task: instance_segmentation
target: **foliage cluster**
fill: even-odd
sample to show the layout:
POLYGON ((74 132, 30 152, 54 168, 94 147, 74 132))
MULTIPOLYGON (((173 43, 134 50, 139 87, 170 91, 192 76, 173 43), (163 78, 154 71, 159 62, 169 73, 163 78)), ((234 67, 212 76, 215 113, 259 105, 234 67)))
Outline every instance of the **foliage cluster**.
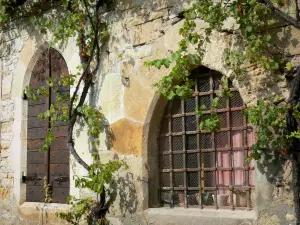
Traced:
POLYGON ((287 128, 287 123, 286 118, 289 110, 293 110, 293 116, 297 119, 299 119, 299 104, 293 107, 292 105, 283 103, 277 103, 278 97, 272 101, 268 101, 258 100, 256 105, 250 106, 243 112, 247 117, 249 122, 255 126, 256 130, 257 138, 256 143, 252 145, 252 152, 250 157, 258 161, 261 157, 262 153, 267 152, 271 150, 276 152, 283 156, 287 156, 287 150, 289 147, 292 139, 295 138, 300 139, 300 131, 295 131, 289 134, 288 135, 287 128))
MULTIPOLYGON (((218 1, 206 0, 198 0, 185 14, 184 26, 179 31, 183 38, 179 43, 178 50, 172 53, 170 57, 155 60, 144 63, 148 66, 154 66, 159 69, 171 67, 171 72, 154 85, 167 99, 172 99, 176 96, 186 99, 192 96, 194 83, 190 77, 190 71, 201 64, 205 51, 205 47, 214 31, 229 32, 223 29, 224 25, 228 18, 234 18, 238 28, 232 32, 241 43, 243 49, 228 48, 224 53, 224 58, 228 66, 234 70, 237 78, 247 72, 243 66, 246 62, 270 70, 279 70, 284 67, 291 71, 291 63, 287 61, 283 50, 272 44, 272 36, 266 32, 262 32, 265 27, 275 25, 278 21, 272 17, 272 11, 267 0, 222 0, 218 1), (207 26, 199 30, 195 21, 200 18, 206 22, 207 26), (190 47, 195 49, 194 54, 189 51, 190 47)), ((105 185, 109 183, 114 173, 123 166, 124 162, 112 161, 104 165, 96 159, 92 165, 88 165, 77 155, 72 137, 74 124, 81 116, 90 128, 89 135, 98 138, 101 130, 101 122, 102 116, 99 110, 88 105, 85 100, 99 66, 100 45, 108 39, 107 25, 101 19, 100 13, 111 0, 59 0, 59 7, 52 11, 38 13, 36 16, 30 16, 32 24, 40 27, 41 33, 50 34, 53 38, 50 45, 56 44, 66 40, 71 37, 76 37, 82 63, 78 73, 67 77, 63 76, 56 80, 48 79, 48 86, 53 88, 75 86, 75 91, 71 98, 61 95, 57 91, 57 102, 47 111, 40 115, 40 119, 50 119, 51 127, 48 132, 46 139, 41 151, 47 151, 55 137, 51 132, 56 122, 67 122, 69 126, 69 137, 68 143, 71 152, 77 161, 81 163, 89 172, 87 178, 76 178, 76 187, 87 188, 99 194, 103 194, 105 185), (84 86, 80 94, 79 90, 80 85, 84 86)), ((292 109, 299 119, 298 106, 293 106, 283 102, 279 104, 276 99, 274 101, 266 102, 259 100, 255 106, 248 107, 245 113, 248 117, 249 121, 257 127, 257 143, 253 146, 254 150, 251 156, 255 159, 260 159, 260 150, 269 149, 275 149, 280 151, 286 148, 291 139, 300 137, 300 133, 296 132, 288 135, 286 131, 285 118, 287 111, 292 109)), ((230 91, 225 77, 222 81, 220 95, 215 98, 210 109, 201 106, 197 111, 197 115, 202 118, 206 110, 211 110, 211 116, 201 120, 200 128, 216 132, 220 127, 220 122, 216 111, 221 97, 230 97, 230 91)), ((87 215, 87 222, 96 224, 100 221, 92 221, 92 212, 93 199, 84 199, 80 200, 73 197, 68 202, 72 205, 72 212, 58 215, 74 224, 78 224, 82 215, 87 215)), ((0 0, 0 25, 10 21, 9 12, 20 11, 18 7, 26 1, 0 0)), ((47 96, 47 86, 36 89, 27 87, 26 92, 28 97, 37 101, 43 96, 47 96)), ((282 0, 275 0, 279 8, 286 3, 282 0)), ((48 195, 46 199, 51 199, 48 195)), ((101 222, 105 223, 105 218, 101 222)))
MULTIPOLYGON (((83 189, 86 188, 101 196, 104 190, 106 185, 108 185, 113 177, 114 173, 118 171, 122 167, 127 168, 126 162, 114 160, 107 163, 101 163, 99 156, 96 154, 94 154, 94 163, 90 165, 91 170, 88 173, 88 177, 81 177, 75 176, 75 187, 83 189)), ((93 215, 95 208, 101 208, 98 210, 103 210, 97 201, 93 200, 91 197, 80 199, 70 196, 68 200, 68 204, 72 205, 70 212, 63 212, 57 213, 57 216, 63 219, 74 225, 79 225, 83 218, 85 217, 85 219, 89 225, 93 224, 96 225, 102 225, 109 224, 105 217, 101 217, 96 221, 94 221, 93 215)))
MULTIPOLYGON (((184 14, 185 18, 183 26, 179 31, 183 39, 179 43, 178 50, 172 53, 170 57, 146 62, 145 65, 149 67, 153 66, 159 69, 163 67, 167 68, 171 67, 171 72, 165 76, 158 82, 154 86, 159 92, 170 100, 177 96, 185 99, 189 98, 194 94, 193 87, 194 84, 190 75, 192 70, 201 64, 205 50, 206 44, 210 42, 210 38, 214 31, 224 32, 233 36, 239 44, 239 48, 229 46, 223 53, 225 62, 235 73, 234 79, 239 79, 247 73, 244 65, 249 64, 269 70, 279 72, 283 69, 288 70, 292 69, 291 62, 287 61, 285 52, 272 42, 272 36, 266 31, 268 26, 273 26, 280 21, 273 17, 270 9, 267 5, 255 0, 225 0, 221 1, 203 0, 197 2, 184 14), (236 26, 235 30, 231 31, 225 30, 224 25, 231 18, 235 19, 236 26), (200 28, 197 26, 197 20, 202 19, 207 25, 200 28), (190 49, 194 49, 193 54, 190 49)), ((254 159, 260 159, 262 151, 258 151, 269 149, 281 151, 286 149, 292 138, 298 138, 299 136, 295 134, 287 135, 286 125, 285 123, 288 110, 294 107, 286 102, 276 103, 276 99, 266 102, 260 99, 256 105, 247 108, 244 113, 248 119, 256 128, 257 142, 253 147, 254 151, 250 156, 254 159)), ((219 96, 214 97, 209 110, 203 105, 196 109, 196 115, 201 118, 200 128, 210 131, 217 131, 220 127, 219 117, 216 111, 220 97, 230 98, 230 90, 228 87, 227 78, 223 77, 221 81, 219 96), (211 116, 204 116, 204 111, 211 110, 211 116)), ((283 6, 283 2, 279 1, 275 3, 279 6, 283 6)))

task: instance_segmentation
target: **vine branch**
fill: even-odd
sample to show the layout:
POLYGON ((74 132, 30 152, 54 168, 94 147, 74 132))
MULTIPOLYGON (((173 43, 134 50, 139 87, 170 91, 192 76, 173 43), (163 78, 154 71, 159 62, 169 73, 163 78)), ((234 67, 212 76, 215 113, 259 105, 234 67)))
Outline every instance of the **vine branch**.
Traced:
POLYGON ((274 5, 270 0, 256 0, 260 3, 264 5, 269 9, 276 15, 282 19, 286 22, 292 25, 298 29, 300 29, 300 22, 296 19, 295 19, 282 11, 276 7, 274 5))
MULTIPOLYGON (((297 139, 293 139, 290 145, 289 150, 290 158, 292 165, 292 185, 294 197, 294 205, 296 217, 297 225, 299 225, 300 223, 300 174, 299 155, 298 157, 299 149, 299 140, 297 139)), ((293 81, 292 82, 292 87, 290 92, 289 101, 292 106, 296 106, 299 103, 300 97, 299 93, 300 89, 300 66, 297 71, 296 75, 293 81)), ((292 109, 288 111, 287 120, 287 128, 289 136, 292 132, 298 131, 298 124, 293 114, 293 110, 292 109)))
POLYGON ((298 22, 300 19, 299 13, 299 9, 298 0, 295 0, 295 4, 296 10, 295 8, 296 14, 296 18, 298 22))
MULTIPOLYGON (((79 156, 75 148, 75 144, 73 138, 73 134, 74 128, 77 118, 80 114, 78 110, 84 103, 88 93, 88 91, 93 82, 92 78, 95 72, 99 69, 100 61, 100 47, 98 42, 99 26, 99 20, 97 20, 96 26, 92 24, 92 28, 94 31, 94 41, 92 49, 91 54, 88 59, 88 63, 85 66, 85 68, 78 82, 75 90, 71 98, 69 109, 69 114, 68 137, 67 144, 71 153, 79 164, 83 166, 86 170, 90 171, 90 168, 86 162, 79 156), (73 112, 73 106, 74 102, 79 90, 79 87, 84 79, 84 85, 83 90, 81 94, 79 102, 73 112), (95 54, 96 50, 96 59, 97 63, 95 69, 92 71, 90 71, 90 66, 95 54)), ((91 16, 88 11, 87 5, 85 0, 83 0, 86 7, 85 8, 87 12, 89 19, 91 23, 93 22, 91 16)), ((98 16, 99 8, 98 6, 95 11, 95 15, 98 16)), ((86 61, 81 55, 81 62, 86 61)))

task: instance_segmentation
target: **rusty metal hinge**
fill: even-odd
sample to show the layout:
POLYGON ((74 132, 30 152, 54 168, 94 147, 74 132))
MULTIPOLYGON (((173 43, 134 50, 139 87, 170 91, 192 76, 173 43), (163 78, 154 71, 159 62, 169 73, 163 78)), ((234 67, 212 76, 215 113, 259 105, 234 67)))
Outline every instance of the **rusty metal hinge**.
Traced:
POLYGON ((24 89, 23 95, 22 99, 23 97, 23 100, 28 100, 28 97, 24 89))
POLYGON ((67 176, 63 176, 59 175, 59 176, 54 177, 54 182, 55 180, 58 184, 64 182, 68 182, 69 181, 69 177, 67 176))
POLYGON ((23 175, 22 178, 22 183, 27 183, 28 181, 32 181, 36 183, 38 181, 42 180, 42 178, 35 173, 34 174, 27 176, 23 175))

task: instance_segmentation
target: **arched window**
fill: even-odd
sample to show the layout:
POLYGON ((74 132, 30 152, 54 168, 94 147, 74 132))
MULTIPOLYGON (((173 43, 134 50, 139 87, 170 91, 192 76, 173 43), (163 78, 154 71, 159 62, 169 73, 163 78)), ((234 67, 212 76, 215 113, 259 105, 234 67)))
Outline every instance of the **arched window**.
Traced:
MULTIPOLYGON (((28 100, 28 112, 27 135, 27 161, 26 194, 26 201, 44 202, 45 197, 43 185, 44 185, 44 177, 51 187, 52 195, 52 202, 65 203, 69 193, 69 152, 67 146, 67 125, 63 123, 58 123, 54 124, 54 134, 56 138, 48 151, 41 153, 39 150, 43 143, 44 143, 47 132, 51 125, 48 121, 39 119, 38 114, 42 113, 49 109, 51 103, 55 103, 57 91, 48 87, 49 95, 48 97, 42 97, 40 101, 36 102, 32 100, 28 100)), ((67 66, 62 56, 54 49, 51 48, 44 51, 36 63, 31 76, 30 85, 33 88, 38 88, 42 86, 47 86, 46 80, 50 77, 55 78, 59 77, 63 74, 67 76, 68 72, 67 66)), ((64 95, 69 96, 69 88, 59 88, 58 91, 64 95)))
MULTIPOLYGON (((229 208, 252 209, 252 203, 251 198, 254 187, 254 169, 253 164, 249 165, 245 159, 249 153, 253 138, 251 129, 248 128, 246 118, 242 115, 241 110, 245 108, 243 101, 238 91, 229 84, 231 89, 232 97, 220 99, 220 105, 217 111, 220 118, 221 128, 218 132, 210 132, 199 129, 200 119, 195 116, 195 110, 200 106, 204 104, 209 110, 213 99, 218 92, 221 74, 203 67, 199 67, 193 73, 195 84, 195 94, 193 98, 184 101, 176 98, 167 105, 161 127, 159 142, 160 172, 160 200, 161 204, 170 204, 174 206, 208 208, 229 208)), ((210 114, 210 111, 205 111, 206 115, 210 114)))

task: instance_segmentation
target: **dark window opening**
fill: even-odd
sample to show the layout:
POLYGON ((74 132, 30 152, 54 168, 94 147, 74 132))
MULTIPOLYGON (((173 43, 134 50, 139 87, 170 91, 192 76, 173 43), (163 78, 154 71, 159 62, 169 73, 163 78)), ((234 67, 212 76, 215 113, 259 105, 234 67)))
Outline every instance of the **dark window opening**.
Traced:
MULTIPOLYGON (((203 104, 209 108, 213 99, 218 92, 220 81, 222 75, 216 71, 212 71, 204 67, 200 67, 193 72, 193 77, 195 81, 195 96, 188 100, 181 100, 177 97, 167 105, 162 123, 159 142, 160 168, 160 196, 161 204, 184 207, 243 209, 253 209, 252 195, 254 191, 254 166, 252 162, 249 165, 245 159, 250 153, 250 147, 253 142, 253 134, 247 123, 246 119, 241 112, 245 107, 242 99, 238 91, 229 83, 232 96, 228 99, 220 99, 220 106, 217 111, 220 117, 221 129, 216 132, 210 132, 199 129, 200 119, 195 116, 195 110, 203 104)), ((205 114, 210 114, 209 109, 205 114)))

